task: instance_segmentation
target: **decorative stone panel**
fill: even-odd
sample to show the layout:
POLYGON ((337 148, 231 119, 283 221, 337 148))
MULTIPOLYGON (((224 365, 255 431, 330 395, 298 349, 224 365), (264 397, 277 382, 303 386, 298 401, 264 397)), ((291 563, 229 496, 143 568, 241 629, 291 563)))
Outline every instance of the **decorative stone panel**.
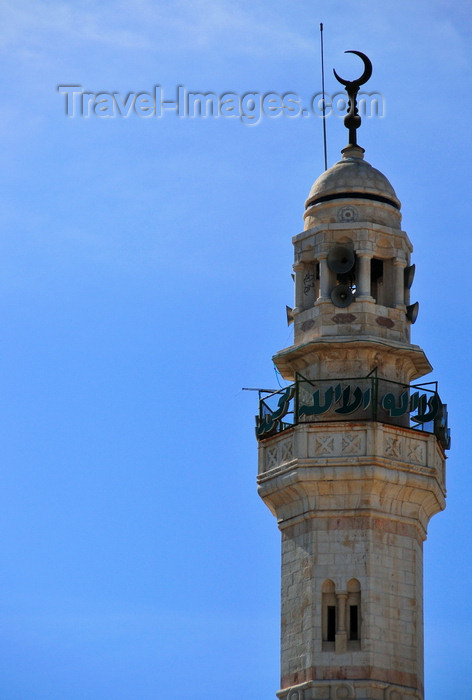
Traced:
POLYGON ((315 435, 313 440, 314 446, 313 452, 315 456, 332 456, 335 452, 335 436, 331 435, 315 435))
POLYGON ((408 462, 424 466, 426 465, 426 450, 424 442, 419 441, 410 439, 411 440, 406 441, 406 458, 408 462))
POLYGON ((262 464, 262 472, 268 471, 280 466, 284 465, 293 460, 293 435, 291 434, 284 438, 280 436, 276 442, 265 447, 264 448, 262 464))
POLYGON ((331 686, 331 700, 350 700, 355 698, 355 694, 354 687, 349 683, 342 683, 331 686))
POLYGON ((365 435, 362 433, 356 432, 358 433, 345 433, 342 437, 342 453, 352 455, 359 455, 365 453, 365 435))
POLYGON ((272 447, 267 448, 266 453, 266 470, 269 470, 278 465, 278 458, 277 460, 278 452, 277 445, 272 447))
POLYGON ((386 456, 392 459, 402 459, 402 451, 403 441, 399 436, 393 435, 385 434, 384 451, 386 456))
MULTIPOLYGON (((427 440, 430 435, 417 432, 418 437, 409 437, 402 433, 396 435, 388 431, 388 429, 384 431, 383 448, 383 454, 390 460, 396 460, 407 463, 421 472, 426 473, 433 471, 438 470, 439 466, 436 459, 430 464, 428 464, 428 445, 427 440)), ((410 434, 416 434, 411 429, 410 434)))
POLYGON ((335 432, 314 432, 309 435, 309 454, 319 457, 325 457, 360 456, 366 454, 366 430, 362 429, 357 431, 335 432))
POLYGON ((291 437, 290 437, 279 444, 280 465, 286 463, 293 459, 293 441, 291 437))

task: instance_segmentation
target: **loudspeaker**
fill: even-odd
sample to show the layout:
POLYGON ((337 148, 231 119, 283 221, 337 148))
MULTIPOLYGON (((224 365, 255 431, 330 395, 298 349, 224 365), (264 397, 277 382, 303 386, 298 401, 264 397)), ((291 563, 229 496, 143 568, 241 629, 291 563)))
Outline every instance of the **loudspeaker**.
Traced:
POLYGON ((406 316, 408 321, 412 324, 416 322, 419 310, 419 302, 415 302, 415 303, 406 307, 406 316))
POLYGON ((343 246, 337 246, 330 250, 328 254, 327 261, 328 267, 334 272, 338 274, 344 274, 348 272, 353 268, 355 261, 354 252, 350 249, 343 246))
POLYGON ((332 301, 335 306, 342 308, 349 306, 354 300, 354 296, 350 287, 344 284, 340 284, 334 287, 330 295, 332 301))
POLYGON ((448 418, 447 405, 441 403, 438 415, 434 421, 434 432, 436 436, 444 448, 445 449, 450 449, 451 445, 451 432, 448 426, 448 418))
POLYGON ((287 325, 289 326, 294 321, 293 310, 291 307, 287 306, 286 307, 286 311, 287 325))
POLYGON ((404 271, 404 281, 405 287, 406 289, 410 289, 413 283, 414 278, 415 274, 415 269, 416 267, 414 263, 413 265, 406 267, 404 271))

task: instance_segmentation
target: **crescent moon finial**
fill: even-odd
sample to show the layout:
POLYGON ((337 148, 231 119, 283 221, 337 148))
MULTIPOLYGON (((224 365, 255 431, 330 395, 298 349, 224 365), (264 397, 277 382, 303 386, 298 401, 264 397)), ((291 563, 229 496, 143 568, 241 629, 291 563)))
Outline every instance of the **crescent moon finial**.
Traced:
POLYGON ((364 70, 362 75, 355 80, 349 81, 342 78, 338 75, 335 69, 332 69, 336 78, 346 89, 349 99, 347 113, 344 119, 344 123, 349 131, 349 146, 357 146, 357 140, 356 131, 361 124, 361 118, 358 113, 357 104, 357 96, 360 86, 368 81, 372 74, 372 64, 369 58, 363 53, 359 51, 351 50, 344 53, 352 53, 360 57, 364 64, 364 70))
POLYGON ((334 69, 333 70, 335 76, 338 81, 342 84, 347 87, 348 83, 355 83, 359 86, 367 82, 370 78, 372 74, 372 64, 369 58, 363 53, 359 51, 349 50, 344 53, 351 53, 356 55, 360 57, 364 64, 364 71, 362 75, 357 79, 353 81, 349 81, 344 79, 340 77, 334 69))

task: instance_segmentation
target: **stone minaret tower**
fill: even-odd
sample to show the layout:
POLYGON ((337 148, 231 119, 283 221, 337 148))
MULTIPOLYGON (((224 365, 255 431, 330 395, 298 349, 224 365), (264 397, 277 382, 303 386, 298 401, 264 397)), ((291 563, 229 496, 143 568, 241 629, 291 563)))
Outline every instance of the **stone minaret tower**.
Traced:
POLYGON ((360 122, 350 82, 348 89, 351 111, 346 119, 350 143, 342 152, 342 159, 315 181, 306 203, 304 231, 294 237, 295 308, 287 311, 294 324, 294 345, 275 354, 274 362, 290 386, 272 395, 262 392, 256 430, 259 442, 259 494, 278 520, 282 542, 281 687, 276 695, 282 700, 423 700, 423 546, 430 517, 445 507, 445 451, 449 446, 446 406, 439 400, 436 383, 412 384, 432 369, 422 349, 410 343, 410 330, 418 311, 418 304, 410 304, 409 291, 415 271, 409 260, 413 248, 406 233, 401 230, 400 202, 386 177, 364 160, 364 150, 356 144, 355 131, 360 122))

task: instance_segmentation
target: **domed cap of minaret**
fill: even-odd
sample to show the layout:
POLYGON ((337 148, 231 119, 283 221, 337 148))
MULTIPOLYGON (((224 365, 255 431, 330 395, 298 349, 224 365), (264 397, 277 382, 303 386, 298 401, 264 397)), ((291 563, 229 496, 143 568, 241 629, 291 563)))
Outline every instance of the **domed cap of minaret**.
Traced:
POLYGON ((342 150, 343 158, 333 166, 324 172, 315 182, 312 187, 306 203, 306 208, 324 202, 345 198, 365 199, 389 204, 399 210, 401 205, 391 184, 383 174, 363 159, 363 149, 358 146, 349 146, 342 150))
POLYGON ((339 217, 339 212, 349 206, 355 214, 357 220, 380 224, 399 228, 401 220, 400 208, 401 204, 390 182, 383 174, 364 159, 364 149, 356 145, 350 145, 342 150, 342 159, 317 178, 311 189, 305 205, 305 229, 324 223, 331 223, 337 221, 349 221, 339 217))

